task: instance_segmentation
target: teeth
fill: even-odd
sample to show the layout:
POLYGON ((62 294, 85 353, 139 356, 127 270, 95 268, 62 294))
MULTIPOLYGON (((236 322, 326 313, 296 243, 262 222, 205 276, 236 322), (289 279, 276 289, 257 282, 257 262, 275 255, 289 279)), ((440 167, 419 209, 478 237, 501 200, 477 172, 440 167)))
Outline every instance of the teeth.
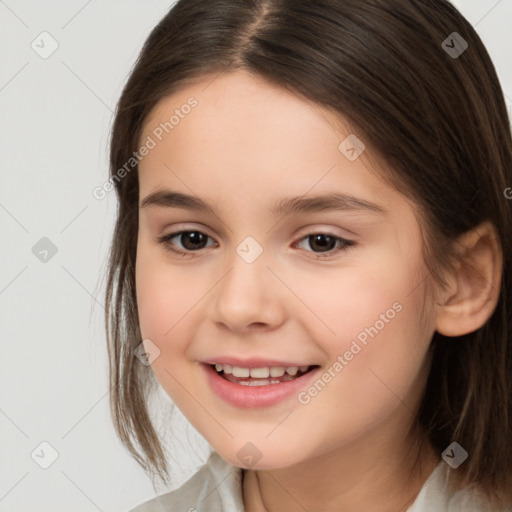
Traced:
POLYGON ((291 376, 295 376, 299 371, 303 373, 307 371, 310 365, 283 367, 284 366, 273 367, 247 368, 242 367, 225 365, 216 362, 215 367, 216 371, 220 373, 222 371, 226 374, 231 374, 235 377, 245 378, 252 377, 250 378, 267 379, 270 377, 282 377, 286 373, 291 376))
POLYGON ((250 370, 247 368, 243 368, 235 366, 233 366, 232 371, 234 377, 249 377, 250 373, 250 370))
POLYGON ((281 366, 279 367, 270 367, 269 372, 271 377, 279 377, 283 376, 286 370, 286 368, 281 366))
POLYGON ((281 382, 280 380, 272 379, 271 380, 267 379, 266 380, 254 381, 241 381, 240 383, 241 385, 252 386, 262 386, 272 384, 280 384, 281 382))
POLYGON ((263 367, 261 368, 251 368, 250 371, 250 377, 253 378, 268 378, 270 374, 270 369, 267 367, 263 367))

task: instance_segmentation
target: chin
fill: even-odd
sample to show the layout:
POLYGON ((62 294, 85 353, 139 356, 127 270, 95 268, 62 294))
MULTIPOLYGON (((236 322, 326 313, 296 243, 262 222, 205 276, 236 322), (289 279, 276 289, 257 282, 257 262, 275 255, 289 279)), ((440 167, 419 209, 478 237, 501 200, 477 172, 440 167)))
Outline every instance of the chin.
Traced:
POLYGON ((254 443, 248 442, 239 447, 238 445, 216 449, 217 453, 226 461, 233 466, 245 469, 258 470, 268 470, 285 468, 304 461, 304 457, 298 457, 303 454, 298 454, 296 446, 291 446, 287 449, 271 447, 269 446, 260 448, 254 443))

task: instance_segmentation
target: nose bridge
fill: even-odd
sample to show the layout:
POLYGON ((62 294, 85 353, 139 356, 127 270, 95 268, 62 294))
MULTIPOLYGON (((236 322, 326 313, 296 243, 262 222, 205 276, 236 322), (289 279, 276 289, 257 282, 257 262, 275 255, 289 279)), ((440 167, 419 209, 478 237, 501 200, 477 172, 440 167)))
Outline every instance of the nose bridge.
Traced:
POLYGON ((252 237, 246 237, 226 259, 228 271, 217 287, 215 295, 215 319, 228 325, 234 329, 242 329, 253 323, 273 325, 281 321, 283 312, 282 305, 279 304, 279 292, 276 288, 279 284, 267 267, 269 263, 267 251, 252 237))
POLYGON ((228 255, 227 259, 230 270, 226 276, 221 287, 223 292, 224 298, 227 302, 238 300, 240 309, 245 304, 250 305, 259 301, 267 293, 269 284, 265 273, 269 273, 266 267, 268 260, 267 255, 262 246, 251 237, 248 237, 237 246, 232 254, 228 255))

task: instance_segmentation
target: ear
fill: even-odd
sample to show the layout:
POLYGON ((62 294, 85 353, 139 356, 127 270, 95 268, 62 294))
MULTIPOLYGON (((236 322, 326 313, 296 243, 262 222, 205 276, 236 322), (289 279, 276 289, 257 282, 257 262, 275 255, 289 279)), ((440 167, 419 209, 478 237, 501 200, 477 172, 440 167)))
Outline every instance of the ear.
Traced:
POLYGON ((460 249, 456 266, 447 277, 448 286, 441 294, 441 302, 437 304, 436 331, 446 336, 460 336, 474 331, 483 326, 492 315, 498 302, 500 292, 503 267, 503 254, 497 231, 492 223, 486 221, 459 237, 457 244, 460 249))

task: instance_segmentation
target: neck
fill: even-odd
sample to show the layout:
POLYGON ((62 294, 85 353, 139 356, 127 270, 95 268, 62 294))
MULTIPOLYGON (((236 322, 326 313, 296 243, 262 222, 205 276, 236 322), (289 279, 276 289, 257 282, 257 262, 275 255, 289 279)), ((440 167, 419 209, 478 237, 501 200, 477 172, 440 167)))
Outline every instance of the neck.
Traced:
POLYGON ((405 512, 413 502, 421 488, 440 460, 430 444, 422 445, 419 441, 405 442, 402 437, 401 449, 383 449, 381 438, 377 440, 382 444, 376 445, 367 434, 349 447, 344 446, 286 468, 254 471, 250 470, 244 471, 243 489, 245 512, 281 512, 301 510, 318 510, 320 504, 323 512, 352 512, 356 510, 365 510, 365 512, 405 512))

